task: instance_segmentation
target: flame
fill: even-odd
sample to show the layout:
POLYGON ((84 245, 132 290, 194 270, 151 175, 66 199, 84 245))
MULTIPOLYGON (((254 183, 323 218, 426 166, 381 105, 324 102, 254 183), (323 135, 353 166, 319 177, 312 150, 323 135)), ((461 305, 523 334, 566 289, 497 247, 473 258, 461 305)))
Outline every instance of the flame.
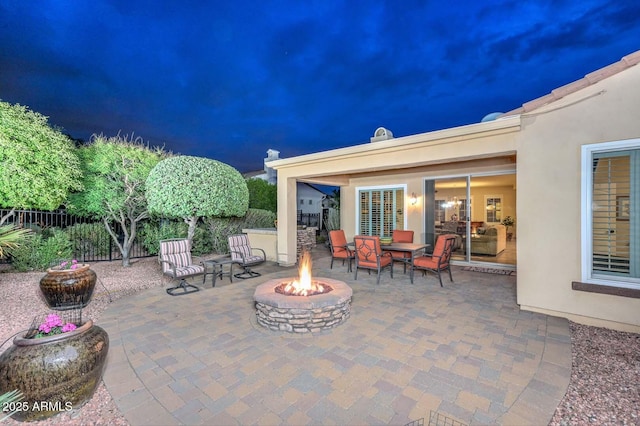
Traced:
POLYGON ((304 251, 301 257, 299 267, 299 277, 287 285, 284 290, 286 294, 291 294, 305 296, 312 294, 320 293, 324 292, 324 287, 318 284, 312 280, 311 268, 312 264, 310 252, 304 251))

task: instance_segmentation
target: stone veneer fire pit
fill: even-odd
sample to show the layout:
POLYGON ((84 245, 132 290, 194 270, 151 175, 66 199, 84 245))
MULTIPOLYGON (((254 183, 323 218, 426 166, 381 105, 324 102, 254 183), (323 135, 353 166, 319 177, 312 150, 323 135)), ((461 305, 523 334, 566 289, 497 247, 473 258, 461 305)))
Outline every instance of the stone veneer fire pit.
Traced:
POLYGON ((254 294, 257 322, 264 327, 276 331, 284 331, 294 333, 302 333, 315 332, 333 328, 345 322, 350 317, 350 307, 352 295, 352 289, 344 282, 328 278, 315 278, 314 281, 329 286, 332 290, 325 293, 308 296, 287 295, 276 292, 275 288, 295 279, 294 278, 284 279, 280 278, 268 281, 258 286, 254 294))

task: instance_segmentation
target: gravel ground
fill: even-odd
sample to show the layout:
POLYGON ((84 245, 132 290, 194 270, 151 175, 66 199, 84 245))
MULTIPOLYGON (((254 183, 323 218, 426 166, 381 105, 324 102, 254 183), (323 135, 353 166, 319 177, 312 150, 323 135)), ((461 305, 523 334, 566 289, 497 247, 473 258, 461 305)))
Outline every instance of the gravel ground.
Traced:
MULTIPOLYGON (((640 335, 571 323, 573 365, 570 384, 566 394, 552 418, 551 425, 640 425, 640 335)), ((147 288, 163 285, 156 258, 133 260, 131 268, 122 268, 120 262, 103 262, 91 264, 98 277, 92 301, 83 311, 83 316, 99 324, 100 315, 110 302, 147 288)), ((10 346, 14 335, 24 330, 31 322, 34 316, 50 312, 41 297, 38 284, 43 272, 25 273, 0 272, 0 298, 2 305, 0 312, 0 351, 4 351, 10 346)), ((102 382, 91 399, 82 407, 68 413, 63 413, 47 420, 31 423, 39 426, 50 425, 128 425, 102 382)), ((15 425, 22 424, 9 418, 5 424, 15 425)))

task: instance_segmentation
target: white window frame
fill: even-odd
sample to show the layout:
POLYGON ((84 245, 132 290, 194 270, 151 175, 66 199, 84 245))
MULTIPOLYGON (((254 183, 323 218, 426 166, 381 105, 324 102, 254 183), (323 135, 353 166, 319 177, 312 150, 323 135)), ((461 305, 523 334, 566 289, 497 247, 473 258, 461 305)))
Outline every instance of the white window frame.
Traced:
POLYGON ((407 184, 393 184, 389 185, 364 186, 355 188, 354 199, 356 202, 355 216, 354 218, 356 226, 356 235, 359 235, 361 233, 360 226, 360 211, 359 192, 362 191, 378 190, 393 189, 403 189, 404 196, 403 203, 403 229, 407 229, 407 211, 408 206, 407 201, 407 184))
POLYGON ((588 284, 593 284, 616 287, 636 289, 640 289, 640 279, 632 277, 606 277, 600 276, 594 277, 592 273, 593 269, 592 210, 592 205, 593 201, 591 189, 593 185, 593 153, 610 152, 640 149, 640 138, 626 140, 584 145, 581 148, 581 171, 582 175, 581 184, 581 237, 582 241, 581 260, 582 268, 581 275, 581 281, 588 284))
POLYGON ((494 194, 492 195, 485 195, 484 198, 484 218, 486 223, 496 224, 500 224, 502 222, 503 218, 502 216, 504 200, 504 195, 502 194, 494 194), (499 220, 495 222, 489 222, 488 218, 488 214, 487 203, 489 199, 499 199, 500 201, 500 220, 499 220))

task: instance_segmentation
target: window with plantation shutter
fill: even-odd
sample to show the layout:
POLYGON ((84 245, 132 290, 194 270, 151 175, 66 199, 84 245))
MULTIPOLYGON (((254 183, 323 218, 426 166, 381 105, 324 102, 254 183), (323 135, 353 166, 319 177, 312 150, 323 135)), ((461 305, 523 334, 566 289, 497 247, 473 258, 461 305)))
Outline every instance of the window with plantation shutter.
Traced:
POLYGON ((587 202, 582 216, 586 219, 587 231, 582 233, 587 241, 588 252, 583 252, 583 261, 587 266, 583 271, 583 280, 590 280, 602 284, 615 285, 622 282, 625 287, 640 287, 640 226, 638 215, 638 205, 640 201, 640 141, 636 142, 637 146, 633 146, 633 140, 618 143, 589 145, 583 149, 583 170, 588 177, 583 184, 583 193, 587 202))
POLYGON ((359 210, 358 219, 358 233, 362 235, 375 235, 383 237, 390 237, 394 229, 403 229, 404 225, 404 188, 386 188, 382 189, 358 189, 359 210))

